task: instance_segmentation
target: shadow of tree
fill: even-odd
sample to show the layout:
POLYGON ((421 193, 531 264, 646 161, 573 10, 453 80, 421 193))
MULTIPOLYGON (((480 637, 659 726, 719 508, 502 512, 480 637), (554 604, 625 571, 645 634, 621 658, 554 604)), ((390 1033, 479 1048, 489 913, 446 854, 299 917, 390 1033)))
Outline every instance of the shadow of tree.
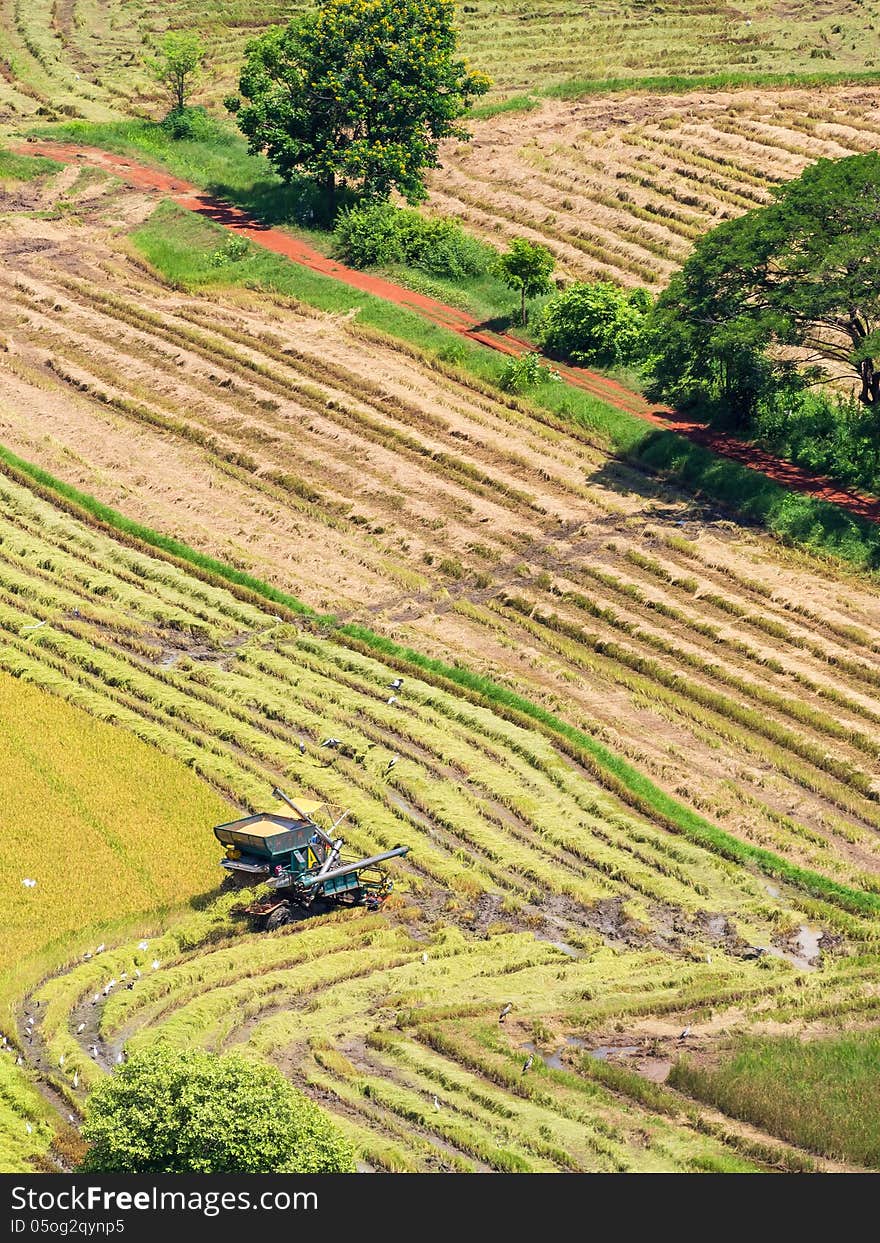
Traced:
POLYGON ((669 487, 681 492, 683 502, 688 502, 700 523, 730 521, 744 527, 763 527, 788 543, 804 544, 818 552, 836 554, 867 569, 880 568, 880 525, 818 498, 787 488, 784 484, 672 432, 646 425, 645 431, 628 441, 619 458, 628 468, 623 476, 620 463, 612 458, 589 476, 589 481, 622 493, 637 491, 650 499, 668 498, 669 487))

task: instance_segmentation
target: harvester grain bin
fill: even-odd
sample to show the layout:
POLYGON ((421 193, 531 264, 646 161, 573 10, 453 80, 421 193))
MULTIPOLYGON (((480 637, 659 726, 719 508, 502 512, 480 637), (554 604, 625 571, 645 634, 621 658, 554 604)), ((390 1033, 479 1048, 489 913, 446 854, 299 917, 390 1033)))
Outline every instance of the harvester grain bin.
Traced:
POLYGON ((264 929, 273 930, 291 921, 297 909, 308 910, 313 904, 364 905, 377 908, 392 890, 392 882, 379 865, 390 859, 405 855, 410 847, 402 846, 364 859, 343 856, 344 839, 334 834, 344 815, 324 830, 315 818, 324 804, 310 800, 292 799, 276 788, 272 793, 289 805, 293 816, 262 812, 214 827, 214 835, 227 851, 221 863, 232 883, 244 888, 264 884, 271 892, 243 909, 264 929))

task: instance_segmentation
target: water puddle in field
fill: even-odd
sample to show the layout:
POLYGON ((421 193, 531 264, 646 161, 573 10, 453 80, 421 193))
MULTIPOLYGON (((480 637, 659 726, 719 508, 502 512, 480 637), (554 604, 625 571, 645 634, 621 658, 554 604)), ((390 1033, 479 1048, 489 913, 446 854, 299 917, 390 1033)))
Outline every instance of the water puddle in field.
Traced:
POLYGON ((599 1046, 585 1050, 589 1056, 602 1061, 606 1061, 615 1056, 630 1056, 638 1052, 638 1046, 599 1046))
MULTIPOLYGON (((556 1070, 570 1070, 571 1066, 565 1061, 565 1054, 571 1050, 581 1050, 591 1057, 601 1061, 606 1061, 633 1057, 640 1053, 640 1046, 636 1045, 621 1046, 607 1045, 589 1047, 583 1038, 569 1036, 563 1045, 549 1053, 544 1052, 532 1042, 525 1042, 520 1047, 524 1053, 542 1062, 546 1067, 556 1070)), ((654 1082, 661 1083, 665 1081, 674 1062, 670 1057, 644 1055, 645 1051, 641 1050, 642 1056, 634 1066, 640 1075, 654 1082)))
POLYGON ((792 941, 798 949, 786 949, 775 946, 767 947, 765 952, 775 957, 783 959, 802 969, 815 970, 819 965, 821 957, 821 948, 820 943, 824 933, 823 929, 808 925, 801 925, 792 941))
POLYGON ((520 1047, 529 1054, 542 1061, 549 1068, 557 1070, 569 1069, 563 1061, 563 1054, 570 1048, 583 1049, 586 1043, 581 1039, 576 1037, 567 1037, 564 1045, 549 1053, 544 1053, 532 1042, 525 1042, 520 1047))
POLYGON ((520 1046, 525 1052, 544 1063, 545 1066, 554 1069, 563 1069, 563 1065, 561 1060, 561 1056, 564 1049, 560 1049, 548 1054, 543 1054, 533 1042, 525 1042, 520 1046))
POLYGON ((797 943, 802 957, 808 960, 817 960, 821 954, 820 943, 823 936, 823 929, 802 925, 797 936, 797 943))

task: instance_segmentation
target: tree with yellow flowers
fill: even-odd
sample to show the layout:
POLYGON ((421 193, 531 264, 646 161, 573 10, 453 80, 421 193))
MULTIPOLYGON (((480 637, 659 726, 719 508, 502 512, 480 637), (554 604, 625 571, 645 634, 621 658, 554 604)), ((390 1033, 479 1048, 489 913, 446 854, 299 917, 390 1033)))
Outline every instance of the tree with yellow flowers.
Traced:
POLYGON ((439 141, 446 137, 469 138, 461 121, 473 100, 487 91, 490 80, 459 57, 453 0, 321 0, 318 7, 298 15, 285 27, 272 27, 247 45, 237 95, 226 100, 253 152, 264 152, 286 182, 298 171, 321 182, 329 210, 334 209, 337 180, 357 184, 369 198, 385 198, 395 188, 411 203, 425 198, 424 171, 437 166, 439 141))

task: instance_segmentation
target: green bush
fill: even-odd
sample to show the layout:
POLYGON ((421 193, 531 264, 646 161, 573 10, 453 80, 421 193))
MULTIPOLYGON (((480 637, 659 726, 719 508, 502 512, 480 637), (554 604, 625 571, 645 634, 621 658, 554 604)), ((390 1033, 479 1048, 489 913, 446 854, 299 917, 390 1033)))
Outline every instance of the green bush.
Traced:
POLYGON ((643 289, 627 291, 609 282, 582 283, 576 281, 553 297, 544 308, 538 326, 539 339, 544 349, 552 355, 575 363, 609 366, 633 362, 640 356, 643 324, 651 303, 649 294, 643 289))
POLYGON ((161 123, 162 130, 175 140, 212 141, 216 139, 220 128, 215 120, 201 107, 174 107, 164 118, 161 123))
POLYGON ((351 1172, 354 1168, 353 1151, 326 1114, 289 1083, 275 1067, 256 1063, 236 1054, 221 1056, 199 1050, 174 1050, 157 1046, 132 1058, 98 1086, 88 1100, 82 1134, 90 1147, 80 1169, 90 1173, 312 1173, 351 1172))
POLYGON ((334 233, 338 254, 343 261, 357 268, 387 267, 399 264, 415 268, 433 276, 457 279, 486 275, 495 256, 491 248, 465 233, 453 220, 427 216, 413 209, 399 208, 388 202, 367 202, 343 210, 338 217, 334 233))
POLYGON ((880 487, 880 434, 877 413, 854 399, 847 400, 836 395, 820 392, 784 388, 772 392, 759 400, 751 430, 753 438, 782 457, 808 469, 829 476, 845 485, 877 492, 880 487))
POLYGON ((542 363, 540 356, 533 351, 510 359, 506 364, 500 378, 501 385, 506 391, 519 392, 545 382, 552 381, 559 382, 561 378, 558 372, 549 368, 542 363))
POLYGON ((250 245, 247 239, 240 236, 230 235, 224 246, 213 252, 210 257, 211 266, 218 267, 231 263, 238 262, 250 255, 251 251, 250 245))

